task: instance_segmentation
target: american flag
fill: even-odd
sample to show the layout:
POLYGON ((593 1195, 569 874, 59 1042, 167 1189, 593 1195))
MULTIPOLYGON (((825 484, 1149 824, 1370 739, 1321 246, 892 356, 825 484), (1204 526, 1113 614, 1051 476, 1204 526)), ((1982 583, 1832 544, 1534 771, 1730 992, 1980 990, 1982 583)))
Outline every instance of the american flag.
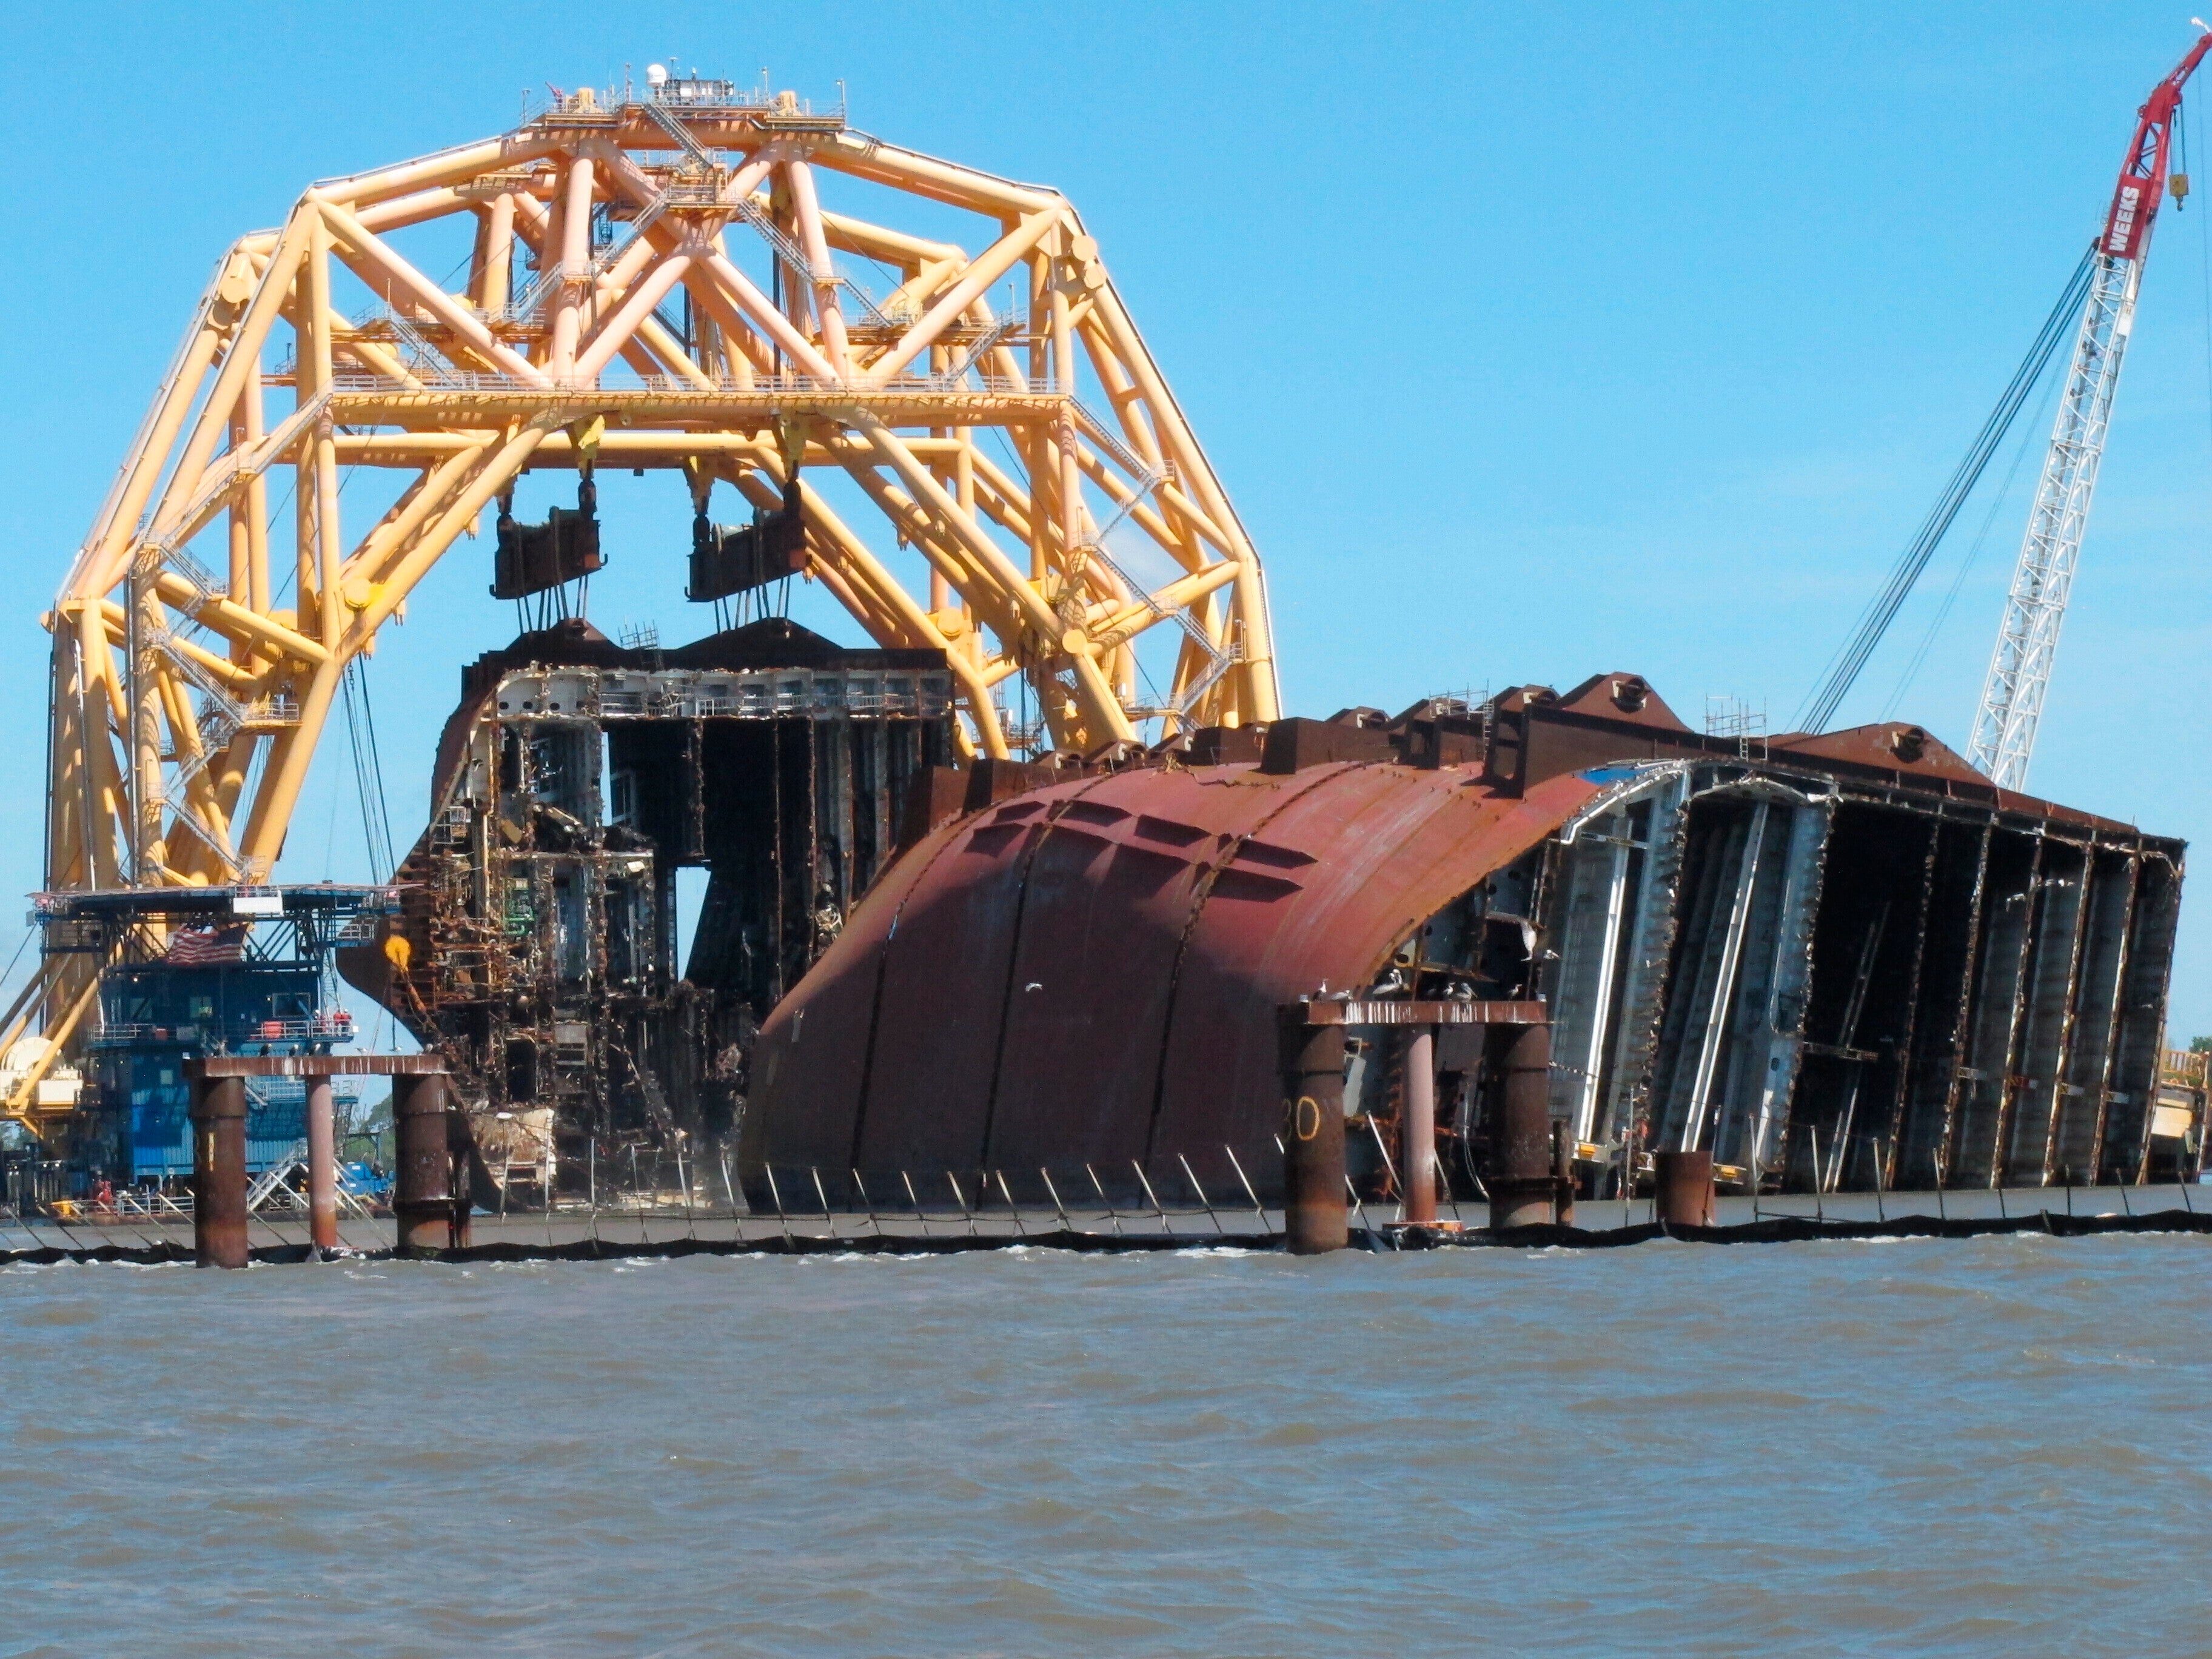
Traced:
POLYGON ((173 965, 205 965, 243 962, 248 924, 234 924, 217 927, 185 927, 175 933, 165 953, 164 961, 173 965))

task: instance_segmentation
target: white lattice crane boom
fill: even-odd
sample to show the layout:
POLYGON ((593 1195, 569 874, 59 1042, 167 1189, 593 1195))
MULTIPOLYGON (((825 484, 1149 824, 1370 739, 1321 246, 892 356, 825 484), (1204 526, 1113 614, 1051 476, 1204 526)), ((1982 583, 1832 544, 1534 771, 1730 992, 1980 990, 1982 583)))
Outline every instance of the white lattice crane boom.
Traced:
MULTIPOLYGON (((2156 212, 2167 187, 2171 146, 2185 84, 2212 46, 2209 32, 2156 87, 2144 105, 2094 252, 2088 295, 2044 466, 1985 681, 1969 752, 1971 761, 2003 788, 2023 789, 2105 447, 2111 411, 2131 328, 2156 212)), ((2176 201, 2186 192, 2185 177, 2175 177, 2176 201)))

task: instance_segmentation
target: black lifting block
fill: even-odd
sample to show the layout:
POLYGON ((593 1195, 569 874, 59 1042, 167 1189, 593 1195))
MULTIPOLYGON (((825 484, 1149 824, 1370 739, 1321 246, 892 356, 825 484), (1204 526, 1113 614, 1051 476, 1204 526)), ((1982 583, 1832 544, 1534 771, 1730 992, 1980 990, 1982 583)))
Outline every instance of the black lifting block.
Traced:
POLYGON ((551 507, 544 523, 520 523, 511 516, 511 495, 501 495, 496 526, 495 580, 489 592, 495 599, 517 599, 562 586, 603 568, 594 484, 588 473, 579 480, 576 510, 551 507))
POLYGON ((786 483, 781 508, 757 515, 750 526, 732 526, 713 524, 702 510, 695 518, 687 598, 695 602, 707 602, 757 588, 799 572, 805 566, 805 541, 801 487, 795 477, 786 483))

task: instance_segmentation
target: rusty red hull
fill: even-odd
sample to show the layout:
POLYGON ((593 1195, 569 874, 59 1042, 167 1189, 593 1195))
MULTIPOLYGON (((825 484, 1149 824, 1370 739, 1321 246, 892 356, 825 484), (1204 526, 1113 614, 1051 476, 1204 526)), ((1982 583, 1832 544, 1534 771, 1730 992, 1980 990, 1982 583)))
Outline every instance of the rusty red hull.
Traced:
POLYGON ((1186 1158, 1202 1182, 1237 1186, 1232 1150, 1249 1170, 1278 1170, 1280 1113, 1275 1008, 1304 995, 1370 986, 1421 921, 1550 835, 1597 789, 1573 776, 1507 795, 1468 772, 1339 763, 1273 776, 1248 766, 1146 769, 1077 779, 1034 792, 942 829, 908 854, 855 911, 837 944, 763 1027, 741 1163, 817 1169, 828 1182, 858 1168, 872 1189, 897 1190, 899 1172, 1001 1171, 1017 1186, 1038 1183, 1037 1169, 1090 1164, 1125 1191, 1139 1167, 1156 1187, 1182 1194, 1186 1158))

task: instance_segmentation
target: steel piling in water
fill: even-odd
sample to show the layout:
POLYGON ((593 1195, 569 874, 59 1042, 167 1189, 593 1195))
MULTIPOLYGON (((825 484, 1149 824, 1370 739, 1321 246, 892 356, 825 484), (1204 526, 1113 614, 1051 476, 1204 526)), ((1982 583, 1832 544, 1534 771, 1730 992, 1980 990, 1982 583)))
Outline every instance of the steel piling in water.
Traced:
POLYGON ((1307 1025, 1303 1006, 1284 1010, 1282 1064, 1285 1127, 1279 1139, 1285 1158, 1285 1231, 1289 1250, 1300 1255, 1343 1249, 1350 1240, 1345 1195, 1358 1205, 1345 1164, 1344 1028, 1339 1024, 1307 1025))
POLYGON ((855 1188, 862 1200, 871 1227, 877 1237, 883 1237, 883 1230, 858 1168, 853 1168, 851 1171, 855 1188))
POLYGON ((396 1249, 403 1256, 432 1255, 452 1246, 454 1195, 447 1079, 441 1073, 394 1079, 393 1108, 397 1164, 392 1208, 397 1225, 396 1249))
POLYGON ((780 1196, 780 1191, 774 1176, 772 1164, 763 1164, 763 1168, 776 1211, 782 1235, 787 1245, 793 1237, 787 1215, 780 1196))
POLYGON ((1498 1090, 1492 1143, 1492 1172, 1488 1181, 1492 1228, 1553 1224, 1556 1217, 1557 1190, 1548 1094, 1552 1035, 1548 1024, 1532 1024, 1496 1028, 1502 1034, 1493 1039, 1502 1083, 1498 1090))
POLYGON ((1433 1167, 1435 1164, 1435 1036, 1431 1027, 1418 1026, 1407 1034, 1402 1061, 1403 1091, 1401 1120, 1401 1162, 1404 1171, 1403 1218, 1408 1224, 1432 1226, 1437 1219, 1437 1196, 1433 1167))
POLYGON ((194 1241, 196 1262, 201 1267, 244 1268, 249 1260, 245 1131, 247 1103, 243 1078, 194 1079, 191 1116, 194 1135, 194 1241))
POLYGON ((306 1109, 308 1152, 310 1228, 311 1243, 318 1252, 333 1251, 339 1246, 337 1222, 334 1089, 332 1079, 324 1076, 307 1079, 306 1109))
POLYGON ((1716 1203, 1712 1155, 1710 1151, 1662 1151, 1655 1156, 1656 1207, 1660 1222, 1666 1226, 1709 1227, 1714 1224, 1716 1203))

